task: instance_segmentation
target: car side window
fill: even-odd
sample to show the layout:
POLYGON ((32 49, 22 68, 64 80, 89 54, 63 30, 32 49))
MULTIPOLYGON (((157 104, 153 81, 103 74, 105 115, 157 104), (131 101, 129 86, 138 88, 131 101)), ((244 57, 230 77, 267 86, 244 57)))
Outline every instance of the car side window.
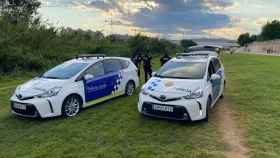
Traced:
POLYGON ((130 61, 123 60, 119 60, 121 65, 122 69, 124 69, 128 68, 130 63, 128 62, 130 61))
POLYGON ((213 65, 213 63, 214 62, 210 61, 208 69, 208 81, 211 77, 211 75, 215 73, 215 69, 213 65))
POLYGON ((103 64, 102 62, 97 62, 99 63, 96 63, 93 65, 88 69, 86 71, 84 74, 91 74, 95 77, 97 77, 101 76, 105 74, 103 64))
POLYGON ((120 60, 114 59, 107 59, 109 60, 105 60, 103 61, 105 73, 107 74, 108 73, 117 72, 122 69, 121 64, 119 61, 120 60))

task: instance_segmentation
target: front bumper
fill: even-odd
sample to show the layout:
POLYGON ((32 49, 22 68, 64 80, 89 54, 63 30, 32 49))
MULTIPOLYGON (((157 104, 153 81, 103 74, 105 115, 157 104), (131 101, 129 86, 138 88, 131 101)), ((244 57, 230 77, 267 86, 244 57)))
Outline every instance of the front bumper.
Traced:
POLYGON ((162 102, 153 98, 148 95, 146 95, 140 94, 139 98, 138 107, 138 111, 141 113, 145 115, 154 117, 163 118, 175 120, 186 120, 195 121, 204 119, 206 116, 206 102, 203 98, 195 99, 191 99, 187 100, 182 98, 182 99, 174 101, 162 102), (173 112, 162 111, 156 110, 153 109, 153 104, 160 105, 168 107, 173 107, 173 112))
MULTIPOLYGON (((191 120, 188 112, 183 106, 169 105, 168 106, 173 108, 174 111, 173 112, 169 112, 153 110, 152 106, 153 106, 154 103, 144 102, 142 105, 142 113, 145 115, 153 117, 168 119, 177 120, 191 120)), ((158 103, 157 105, 159 105, 158 103)), ((164 104, 163 106, 165 106, 164 104)))
POLYGON ((34 118, 38 117, 45 118, 57 116, 61 115, 59 114, 61 113, 57 112, 56 108, 54 105, 54 100, 49 98, 33 98, 25 100, 19 100, 16 96, 12 96, 10 100, 11 104, 11 109, 12 113, 22 117, 27 117, 34 118), (25 105, 26 107, 26 109, 22 109, 16 108, 15 103, 19 103, 25 105))

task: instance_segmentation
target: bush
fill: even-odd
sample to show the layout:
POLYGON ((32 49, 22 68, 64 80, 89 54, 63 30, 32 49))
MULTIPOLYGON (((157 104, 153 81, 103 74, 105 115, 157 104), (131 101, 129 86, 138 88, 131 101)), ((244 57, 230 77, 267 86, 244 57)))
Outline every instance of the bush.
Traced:
POLYGON ((102 53, 111 56, 120 56, 131 57, 134 52, 149 53, 153 55, 158 55, 166 52, 175 53, 180 49, 178 46, 166 40, 161 40, 154 38, 150 38, 139 35, 134 37, 125 36, 125 38, 119 35, 104 37, 102 33, 88 30, 87 31, 79 30, 74 30, 70 28, 56 28, 43 25, 39 23, 35 25, 28 25, 24 23, 18 24, 9 23, 0 18, 0 74, 7 74, 12 73, 18 70, 23 71, 35 71, 39 72, 64 61, 75 57, 80 53, 102 53))

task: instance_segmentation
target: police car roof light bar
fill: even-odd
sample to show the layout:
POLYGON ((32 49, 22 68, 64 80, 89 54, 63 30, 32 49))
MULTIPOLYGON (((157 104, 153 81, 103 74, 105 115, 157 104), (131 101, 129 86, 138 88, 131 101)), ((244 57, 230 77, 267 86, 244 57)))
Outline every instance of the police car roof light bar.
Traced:
POLYGON ((107 55, 103 54, 81 54, 76 57, 78 58, 89 58, 96 57, 97 59, 102 58, 103 58, 107 55))

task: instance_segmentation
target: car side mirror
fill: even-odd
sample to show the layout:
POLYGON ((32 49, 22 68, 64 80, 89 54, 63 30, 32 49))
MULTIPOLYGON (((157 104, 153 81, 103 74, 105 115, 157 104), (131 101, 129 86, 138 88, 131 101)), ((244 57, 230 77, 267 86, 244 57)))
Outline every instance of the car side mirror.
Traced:
POLYGON ((220 80, 221 78, 221 76, 217 74, 212 74, 210 80, 211 81, 220 80))
POLYGON ((152 76, 155 76, 157 72, 152 72, 152 76))
POLYGON ((94 78, 94 75, 90 74, 85 74, 87 75, 84 75, 83 79, 86 80, 90 80, 94 78))

